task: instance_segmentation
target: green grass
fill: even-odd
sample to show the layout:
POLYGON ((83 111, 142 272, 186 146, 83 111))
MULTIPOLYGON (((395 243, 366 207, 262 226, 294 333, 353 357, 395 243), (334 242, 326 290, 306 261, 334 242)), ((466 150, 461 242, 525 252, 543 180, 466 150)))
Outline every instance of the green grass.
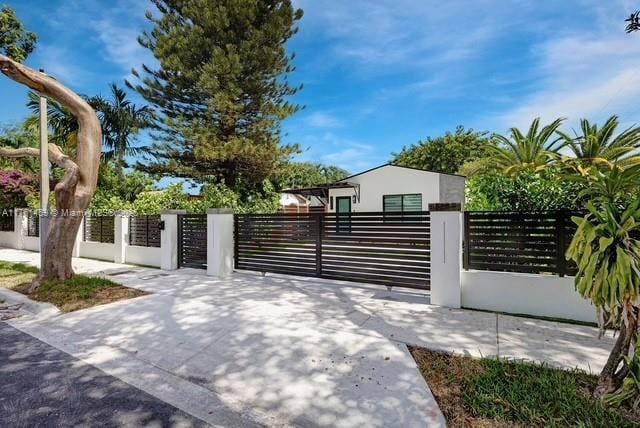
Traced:
POLYGON ((464 397, 464 401, 473 414, 500 421, 519 423, 527 425, 562 426, 572 426, 578 424, 597 426, 632 426, 631 422, 594 401, 589 395, 596 385, 596 378, 582 372, 553 369, 546 366, 491 359, 486 359, 482 361, 485 372, 477 374, 468 379, 464 397))
POLYGON ((31 266, 20 264, 0 261, 0 287, 13 289, 25 283, 29 283, 36 276, 38 269, 31 266))
POLYGON ((52 303, 63 311, 68 312, 129 298, 137 297, 146 294, 142 291, 125 287, 108 279, 78 275, 67 281, 47 281, 42 284, 35 293, 29 295, 27 291, 32 280, 36 275, 39 269, 26 265, 0 261, 0 287, 8 288, 26 295, 33 300, 52 303))
POLYGON ((576 370, 565 371, 542 365, 509 360, 477 359, 449 355, 418 348, 411 348, 412 353, 446 417, 450 426, 551 426, 624 427, 639 426, 640 418, 627 410, 609 409, 591 397, 598 378, 576 370))

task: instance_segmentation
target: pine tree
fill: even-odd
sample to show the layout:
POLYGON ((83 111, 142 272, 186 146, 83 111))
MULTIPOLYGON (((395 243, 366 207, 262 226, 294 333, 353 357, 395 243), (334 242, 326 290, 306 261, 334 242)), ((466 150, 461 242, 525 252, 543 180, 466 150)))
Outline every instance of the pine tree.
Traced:
POLYGON ((5 55, 17 62, 22 62, 34 51, 37 41, 37 34, 25 30, 24 26, 11 7, 4 5, 0 11, 0 54, 5 55))
POLYGON ((298 150, 297 146, 280 145, 281 122, 299 110, 300 106, 287 101, 303 86, 293 87, 287 78, 296 68, 291 64, 296 55, 287 53, 285 44, 297 31, 296 23, 302 16, 302 10, 293 8, 290 0, 152 0, 160 12, 159 18, 147 11, 147 17, 153 24, 153 30, 143 32, 138 42, 153 53, 159 63, 159 68, 153 69, 145 65, 142 72, 132 71, 139 81, 135 84, 128 83, 153 105, 159 118, 154 135, 157 140, 148 151, 154 159, 138 167, 157 176, 183 177, 199 183, 214 182, 223 183, 236 191, 253 190, 260 187, 290 155, 298 150))

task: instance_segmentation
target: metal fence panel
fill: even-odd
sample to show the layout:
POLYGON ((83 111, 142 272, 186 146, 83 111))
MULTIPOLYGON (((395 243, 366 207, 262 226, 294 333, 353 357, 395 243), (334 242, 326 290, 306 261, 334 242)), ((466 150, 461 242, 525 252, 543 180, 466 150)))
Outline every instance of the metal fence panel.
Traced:
POLYGON ((115 225, 114 216, 86 216, 84 224, 84 241, 107 243, 114 243, 115 234, 114 227, 115 225))
POLYGON ((153 215, 149 216, 132 216, 129 220, 129 245, 147 247, 155 247, 159 248, 161 244, 160 237, 160 222, 161 220, 159 215, 153 215))
POLYGON ((27 220, 27 236, 30 237, 39 237, 39 233, 40 221, 39 216, 33 214, 29 214, 27 220))
POLYGON ((540 211, 538 212, 465 212, 464 225, 464 268, 469 269, 528 273, 550 273, 562 276, 575 273, 576 267, 564 257, 577 227, 570 218, 575 215, 580 215, 584 213, 565 211, 540 211))
POLYGON ((428 289, 430 282, 430 217, 428 212, 376 213, 358 213, 264 214, 236 215, 235 227, 236 267, 240 269, 301 275, 415 288, 428 289))
POLYGON ((0 216, 0 232, 13 232, 15 227, 13 212, 11 212, 11 215, 6 215, 3 212, 0 216))

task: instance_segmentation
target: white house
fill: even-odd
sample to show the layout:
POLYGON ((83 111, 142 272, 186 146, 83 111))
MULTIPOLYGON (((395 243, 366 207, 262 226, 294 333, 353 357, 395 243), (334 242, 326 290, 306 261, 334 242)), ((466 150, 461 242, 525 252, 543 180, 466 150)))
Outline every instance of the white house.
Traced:
POLYGON ((343 212, 369 212, 428 211, 430 204, 438 203, 459 204, 462 208, 465 197, 465 176, 440 173, 389 164, 385 164, 351 176, 334 183, 303 189, 290 189, 285 192, 305 196, 310 202, 310 211, 343 212))

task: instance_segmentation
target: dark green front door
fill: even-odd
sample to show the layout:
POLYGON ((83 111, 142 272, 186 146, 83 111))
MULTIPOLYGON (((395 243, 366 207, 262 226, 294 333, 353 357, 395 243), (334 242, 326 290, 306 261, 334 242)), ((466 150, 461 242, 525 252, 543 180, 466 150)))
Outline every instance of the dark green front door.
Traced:
POLYGON ((338 231, 340 232, 349 231, 350 227, 351 200, 351 197, 336 197, 336 212, 338 215, 337 221, 338 231))

